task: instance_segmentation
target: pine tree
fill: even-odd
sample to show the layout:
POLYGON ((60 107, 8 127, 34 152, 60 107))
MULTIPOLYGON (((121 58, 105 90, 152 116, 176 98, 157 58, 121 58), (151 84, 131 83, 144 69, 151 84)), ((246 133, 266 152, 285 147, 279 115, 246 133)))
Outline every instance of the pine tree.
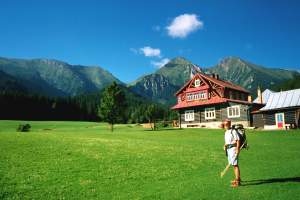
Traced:
POLYGON ((149 104, 151 105, 148 105, 145 111, 146 118, 147 118, 152 130, 156 130, 157 126, 156 128, 156 119, 158 115, 158 111, 157 107, 153 104, 149 104))
POLYGON ((99 116, 105 121, 109 123, 111 131, 113 131, 113 125, 118 122, 122 121, 127 105, 126 106, 125 96, 123 92, 120 87, 115 83, 117 82, 113 82, 112 85, 111 85, 104 89, 104 90, 102 94, 100 106, 99 105, 98 112, 99 116))

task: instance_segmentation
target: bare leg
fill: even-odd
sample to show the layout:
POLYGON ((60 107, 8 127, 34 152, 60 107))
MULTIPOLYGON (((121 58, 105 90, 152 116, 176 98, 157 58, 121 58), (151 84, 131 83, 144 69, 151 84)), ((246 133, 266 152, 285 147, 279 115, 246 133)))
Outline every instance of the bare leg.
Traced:
POLYGON ((240 170, 238 165, 235 165, 234 167, 235 181, 236 179, 239 183, 240 181, 240 170))

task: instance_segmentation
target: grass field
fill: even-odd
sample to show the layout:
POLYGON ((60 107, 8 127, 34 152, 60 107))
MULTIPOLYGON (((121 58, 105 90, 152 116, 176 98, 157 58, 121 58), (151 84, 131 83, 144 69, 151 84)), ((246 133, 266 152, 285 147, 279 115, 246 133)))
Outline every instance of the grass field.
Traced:
POLYGON ((224 200, 241 199, 299 199, 300 195, 300 131, 248 131, 248 139, 251 147, 248 151, 244 150, 241 152, 240 163, 243 186, 234 189, 230 187, 230 181, 233 177, 232 168, 221 180, 220 173, 227 163, 223 150, 223 130, 194 129, 149 131, 140 127, 124 125, 116 126, 115 132, 111 133, 105 124, 82 122, 29 122, 32 126, 32 131, 27 133, 16 132, 18 121, 0 121, 0 199, 173 199, 220 199, 224 200))

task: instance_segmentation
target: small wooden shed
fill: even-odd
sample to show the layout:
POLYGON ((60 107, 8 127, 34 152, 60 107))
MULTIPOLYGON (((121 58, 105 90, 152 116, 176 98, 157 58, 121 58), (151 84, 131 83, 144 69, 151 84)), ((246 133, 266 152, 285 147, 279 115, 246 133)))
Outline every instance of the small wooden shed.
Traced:
POLYGON ((260 127, 266 129, 282 129, 295 128, 300 126, 300 89, 295 89, 293 90, 283 91, 279 92, 275 92, 270 90, 266 90, 254 100, 254 104, 260 105, 261 108, 252 111, 252 119, 254 127, 260 127))

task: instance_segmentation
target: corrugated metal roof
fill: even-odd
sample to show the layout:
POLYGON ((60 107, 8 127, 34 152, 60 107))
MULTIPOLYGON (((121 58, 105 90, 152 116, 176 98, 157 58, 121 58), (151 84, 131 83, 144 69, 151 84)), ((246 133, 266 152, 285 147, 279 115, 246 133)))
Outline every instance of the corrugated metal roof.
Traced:
MULTIPOLYGON (((293 90, 278 92, 271 92, 270 94, 269 90, 266 94, 264 90, 263 94, 265 93, 266 97, 264 100, 264 94, 263 97, 263 101, 264 103, 266 99, 266 105, 262 108, 259 110, 263 111, 275 109, 286 108, 291 107, 300 106, 300 89, 297 89, 293 90)), ((258 99, 254 100, 256 101, 257 100, 258 102, 258 99)))
MULTIPOLYGON (((263 102, 261 103, 266 104, 269 98, 272 93, 276 93, 274 91, 267 89, 262 93, 262 98, 263 102)), ((255 103, 260 103, 258 98, 257 98, 252 102, 255 103)))

